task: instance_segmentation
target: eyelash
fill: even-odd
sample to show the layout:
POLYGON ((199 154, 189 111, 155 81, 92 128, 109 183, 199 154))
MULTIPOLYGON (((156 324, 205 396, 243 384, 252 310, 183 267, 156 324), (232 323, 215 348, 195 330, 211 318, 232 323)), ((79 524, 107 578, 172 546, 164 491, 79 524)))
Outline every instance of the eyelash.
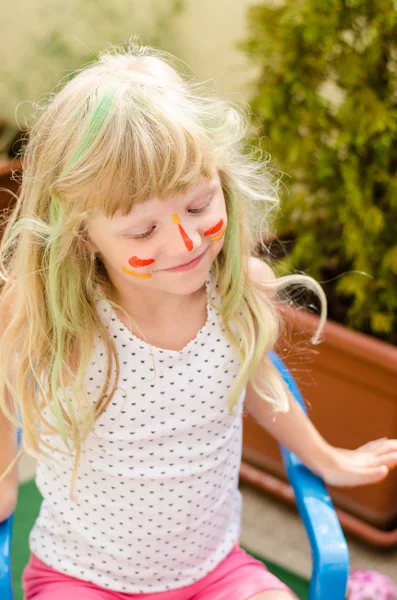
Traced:
POLYGON ((199 214, 203 213, 208 210, 211 204, 211 202, 212 198, 210 198, 206 205, 197 209, 191 209, 188 211, 192 214, 199 214))
POLYGON ((144 234, 137 236, 127 236, 130 237, 133 239, 138 239, 136 240, 142 239, 146 239, 152 236, 156 228, 155 225, 153 228, 144 234))
MULTIPOLYGON (((190 214, 194 215, 201 214, 205 212, 209 209, 211 203, 212 197, 209 202, 204 206, 200 208, 196 209, 189 209, 190 214)), ((133 240, 134 239, 147 239, 151 237, 154 233, 156 229, 155 225, 153 228, 146 233, 138 236, 131 236, 133 240)))

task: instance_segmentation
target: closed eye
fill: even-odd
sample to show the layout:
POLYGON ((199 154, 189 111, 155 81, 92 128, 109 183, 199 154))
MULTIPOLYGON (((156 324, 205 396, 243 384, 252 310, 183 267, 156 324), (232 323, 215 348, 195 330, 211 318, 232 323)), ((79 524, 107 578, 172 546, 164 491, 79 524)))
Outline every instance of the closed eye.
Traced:
POLYGON ((153 226, 151 229, 144 233, 139 235, 127 236, 133 239, 146 239, 152 236, 152 235, 156 229, 156 226, 153 226))
POLYGON ((196 209, 190 209, 187 211, 191 214, 200 214, 205 212, 210 207, 212 198, 211 198, 208 203, 203 206, 196 209))

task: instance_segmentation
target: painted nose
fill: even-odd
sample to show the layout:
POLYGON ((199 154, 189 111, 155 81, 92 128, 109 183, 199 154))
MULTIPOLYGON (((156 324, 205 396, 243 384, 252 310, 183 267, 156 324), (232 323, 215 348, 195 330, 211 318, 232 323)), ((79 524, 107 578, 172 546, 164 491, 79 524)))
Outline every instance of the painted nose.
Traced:
POLYGON ((180 220, 179 215, 175 213, 176 214, 172 214, 173 223, 174 222, 178 229, 178 235, 177 233, 178 238, 182 241, 185 248, 190 252, 194 249, 194 243, 196 236, 195 234, 189 234, 181 224, 180 220))

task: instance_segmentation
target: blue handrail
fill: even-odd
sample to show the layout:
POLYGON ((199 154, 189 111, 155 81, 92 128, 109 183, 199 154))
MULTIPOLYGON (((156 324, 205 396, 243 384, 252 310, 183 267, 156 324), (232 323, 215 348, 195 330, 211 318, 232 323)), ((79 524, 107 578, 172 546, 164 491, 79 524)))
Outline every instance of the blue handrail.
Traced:
POLYGON ((13 522, 13 516, 10 516, 9 518, 0 524, 0 600, 13 600, 11 573, 11 542, 13 522))
MULTIPOLYGON (((307 469, 296 455, 281 445, 282 456, 289 480, 294 490, 298 510, 303 522, 311 546, 313 565, 308 600, 345 600, 349 568, 349 554, 348 547, 331 499, 323 482, 320 478, 307 469)), ((271 351, 270 358, 282 376, 290 391, 306 413, 306 409, 303 398, 293 377, 283 362, 275 353, 271 351)))

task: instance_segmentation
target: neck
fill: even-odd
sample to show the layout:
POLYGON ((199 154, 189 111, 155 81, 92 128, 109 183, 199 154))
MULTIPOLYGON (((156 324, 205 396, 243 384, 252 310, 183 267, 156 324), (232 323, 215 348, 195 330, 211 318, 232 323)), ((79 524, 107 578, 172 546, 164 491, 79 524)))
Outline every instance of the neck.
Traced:
POLYGON ((161 291, 155 293, 151 290, 149 292, 138 286, 134 288, 133 293, 129 290, 118 290, 110 283, 105 290, 106 294, 111 300, 119 305, 135 320, 142 323, 148 322, 162 324, 169 321, 178 322, 178 317, 186 311, 191 309, 193 304, 201 301, 206 293, 205 285, 195 292, 185 295, 174 294, 161 291))

